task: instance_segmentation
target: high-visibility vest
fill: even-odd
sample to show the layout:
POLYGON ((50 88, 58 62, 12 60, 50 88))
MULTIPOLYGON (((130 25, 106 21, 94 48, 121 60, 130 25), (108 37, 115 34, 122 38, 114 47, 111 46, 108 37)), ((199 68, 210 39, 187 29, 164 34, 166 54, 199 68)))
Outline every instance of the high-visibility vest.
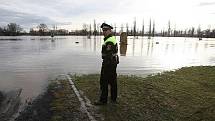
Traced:
POLYGON ((106 43, 110 42, 114 44, 112 45, 116 45, 117 43, 117 39, 116 41, 115 37, 111 36, 113 37, 109 37, 104 43, 106 46, 106 43))

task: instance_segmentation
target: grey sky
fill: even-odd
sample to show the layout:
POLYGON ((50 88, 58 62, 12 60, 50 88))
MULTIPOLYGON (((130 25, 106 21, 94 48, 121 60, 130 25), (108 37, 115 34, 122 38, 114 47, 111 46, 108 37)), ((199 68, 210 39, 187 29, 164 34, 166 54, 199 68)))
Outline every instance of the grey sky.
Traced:
POLYGON ((210 6, 213 5, 211 6, 215 5, 215 2, 202 2, 198 5, 201 6, 210 6))
POLYGON ((100 23, 104 21, 111 23, 115 23, 119 26, 126 23, 132 24, 135 17, 139 25, 141 25, 144 17, 145 24, 148 24, 150 17, 156 21, 157 28, 163 28, 167 26, 168 20, 171 20, 173 25, 178 28, 200 25, 206 27, 215 25, 215 14, 210 14, 215 12, 215 2, 208 0, 144 0, 120 0, 122 1, 112 0, 105 1, 97 0, 0 0, 0 24, 1 26, 11 22, 15 22, 25 27, 30 27, 38 25, 39 23, 43 23, 51 25, 55 24, 62 25, 60 24, 72 23, 72 26, 80 27, 82 23, 92 23, 95 18, 100 23))

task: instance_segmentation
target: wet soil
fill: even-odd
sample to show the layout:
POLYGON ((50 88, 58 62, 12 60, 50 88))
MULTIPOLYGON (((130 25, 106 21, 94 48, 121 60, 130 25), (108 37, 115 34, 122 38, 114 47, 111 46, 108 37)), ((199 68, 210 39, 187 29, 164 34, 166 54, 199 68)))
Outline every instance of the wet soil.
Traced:
POLYGON ((27 106, 25 108, 15 120, 16 121, 47 121, 52 117, 50 116, 54 113, 50 110, 50 105, 51 101, 53 98, 52 94, 50 92, 48 88, 48 91, 38 97, 32 102, 28 102, 27 106))
POLYGON ((21 103, 21 100, 20 95, 22 91, 22 89, 16 89, 6 92, 0 94, 1 99, 0 104, 1 102, 0 107, 0 121, 6 121, 13 120, 14 118, 14 114, 16 114, 17 113, 21 103))
POLYGON ((0 94, 0 106, 2 101, 3 99, 3 95, 1 91, 0 94))
POLYGON ((36 99, 28 104, 26 107, 15 120, 16 121, 87 121, 89 120, 86 114, 83 113, 80 108, 80 104, 75 94, 71 88, 69 84, 68 80, 60 80, 56 79, 51 81, 45 92, 36 99))

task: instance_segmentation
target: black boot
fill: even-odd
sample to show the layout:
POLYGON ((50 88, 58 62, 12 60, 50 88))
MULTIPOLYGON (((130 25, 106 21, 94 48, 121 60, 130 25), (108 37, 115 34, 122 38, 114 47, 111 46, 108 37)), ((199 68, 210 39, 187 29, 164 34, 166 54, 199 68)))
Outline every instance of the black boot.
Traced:
POLYGON ((94 102, 94 105, 106 105, 108 103, 106 102, 96 101, 98 102, 94 102))

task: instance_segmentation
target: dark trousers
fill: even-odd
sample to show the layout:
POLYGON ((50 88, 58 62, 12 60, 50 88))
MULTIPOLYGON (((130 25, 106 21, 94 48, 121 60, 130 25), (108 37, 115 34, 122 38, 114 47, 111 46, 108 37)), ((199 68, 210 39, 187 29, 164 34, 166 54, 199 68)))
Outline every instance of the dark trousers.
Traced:
POLYGON ((105 103, 107 102, 108 92, 108 86, 110 83, 111 93, 111 99, 112 101, 116 101, 117 95, 117 75, 116 70, 117 66, 116 64, 110 65, 108 65, 102 64, 101 72, 100 81, 100 91, 101 89, 100 101, 105 103))

